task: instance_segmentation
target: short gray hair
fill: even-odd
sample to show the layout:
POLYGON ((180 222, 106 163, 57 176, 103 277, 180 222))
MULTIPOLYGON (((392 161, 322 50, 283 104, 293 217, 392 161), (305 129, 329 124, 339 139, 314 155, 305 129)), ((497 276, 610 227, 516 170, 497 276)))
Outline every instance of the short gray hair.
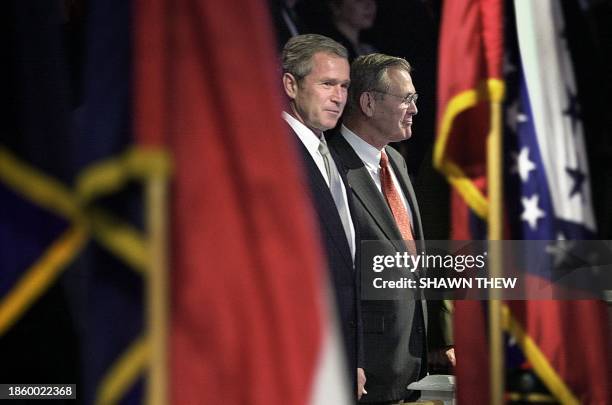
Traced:
POLYGON ((331 54, 348 60, 348 52, 345 47, 332 39, 318 34, 305 34, 292 37, 285 45, 282 52, 282 67, 283 73, 290 73, 299 81, 309 74, 312 68, 312 58, 316 53, 321 52, 331 54))
POLYGON ((359 111, 360 99, 361 94, 365 92, 374 90, 384 92, 388 92, 390 87, 390 81, 388 75, 389 69, 398 68, 411 74, 412 68, 408 61, 402 58, 378 53, 374 53, 368 55, 360 56, 353 61, 350 72, 351 82, 348 94, 348 100, 344 111, 349 114, 359 111))

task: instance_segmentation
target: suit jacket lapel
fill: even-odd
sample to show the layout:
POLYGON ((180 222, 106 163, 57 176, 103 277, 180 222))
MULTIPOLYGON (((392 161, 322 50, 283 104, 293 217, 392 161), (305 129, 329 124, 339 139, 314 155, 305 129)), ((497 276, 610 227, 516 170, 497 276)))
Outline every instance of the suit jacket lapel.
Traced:
POLYGON ((361 202, 388 239, 393 240, 401 240, 402 238, 393 219, 392 214, 388 206, 380 192, 376 187, 371 178, 369 173, 365 167, 358 169, 350 169, 347 175, 349 183, 355 195, 361 202))
POLYGON ((321 219, 320 223, 325 227, 334 240, 336 246, 344 259, 351 268, 353 267, 353 261, 349 245, 334 201, 328 186, 308 151, 298 138, 297 142, 303 155, 308 175, 308 179, 312 196, 312 200, 315 205, 317 213, 321 219))
POLYGON ((351 189, 356 197, 362 204, 388 239, 394 242, 398 250, 404 249, 403 244, 397 242, 402 240, 401 234, 396 225, 389 207, 384 198, 374 183, 367 169, 359 157, 340 133, 334 135, 331 141, 334 146, 341 160, 342 165, 347 173, 347 178, 351 189))

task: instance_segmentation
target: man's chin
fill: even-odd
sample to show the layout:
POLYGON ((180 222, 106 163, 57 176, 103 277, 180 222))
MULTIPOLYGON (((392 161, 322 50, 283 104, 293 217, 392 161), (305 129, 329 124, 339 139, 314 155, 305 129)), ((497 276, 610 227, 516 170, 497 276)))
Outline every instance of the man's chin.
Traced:
POLYGON ((392 138, 391 142, 401 142, 410 139, 412 135, 411 131, 404 131, 400 134, 398 134, 392 138))
POLYGON ((402 139, 400 140, 407 140, 411 138, 412 134, 411 128, 409 127, 405 128, 403 128, 402 135, 402 139))

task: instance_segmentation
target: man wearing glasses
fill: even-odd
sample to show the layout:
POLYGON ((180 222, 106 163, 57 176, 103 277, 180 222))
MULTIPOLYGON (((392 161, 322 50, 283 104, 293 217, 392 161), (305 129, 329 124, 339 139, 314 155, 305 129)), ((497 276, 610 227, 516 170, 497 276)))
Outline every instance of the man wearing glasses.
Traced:
MULTIPOLYGON (((410 75, 411 65, 404 59, 381 54, 359 56, 351 65, 351 83, 341 129, 329 139, 330 147, 340 156, 341 168, 347 177, 355 201, 353 213, 356 217, 361 241, 382 241, 391 254, 407 250, 414 252, 414 246, 424 239, 418 206, 408 174, 405 160, 388 143, 402 141, 411 138, 413 117, 417 114, 417 94, 410 75)), ((405 296, 392 296, 381 300, 361 300, 364 335, 364 361, 367 393, 361 399, 362 403, 393 404, 416 399, 419 393, 407 390, 407 385, 425 376, 427 372, 426 313, 425 301, 408 297, 408 291, 405 296)), ((365 266, 361 272, 372 271, 365 266)), ((369 288, 363 283, 362 289, 369 288)))

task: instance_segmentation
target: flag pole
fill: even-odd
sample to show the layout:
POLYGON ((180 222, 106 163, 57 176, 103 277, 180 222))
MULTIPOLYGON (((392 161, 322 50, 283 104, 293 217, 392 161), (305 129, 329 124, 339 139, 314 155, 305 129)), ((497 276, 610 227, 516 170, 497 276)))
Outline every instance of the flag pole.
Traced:
POLYGON ((156 173, 146 181, 147 224, 149 237, 149 267, 147 287, 147 315, 149 339, 148 339, 150 359, 147 386, 147 405, 164 405, 168 404, 167 395, 167 383, 168 379, 167 362, 168 300, 168 265, 167 248, 168 244, 167 219, 167 206, 168 184, 167 178, 164 174, 156 173))
MULTIPOLYGON (((489 259, 490 277, 502 277, 502 251, 501 246, 503 219, 503 192, 502 161, 501 102, 494 99, 491 103, 491 130, 488 137, 487 148, 487 183, 489 199, 488 225, 488 239, 495 242, 489 244, 489 259)), ((502 322, 502 303, 500 298, 501 294, 497 289, 490 289, 488 315, 489 321, 490 363, 490 405, 503 405, 505 388, 502 322)))

